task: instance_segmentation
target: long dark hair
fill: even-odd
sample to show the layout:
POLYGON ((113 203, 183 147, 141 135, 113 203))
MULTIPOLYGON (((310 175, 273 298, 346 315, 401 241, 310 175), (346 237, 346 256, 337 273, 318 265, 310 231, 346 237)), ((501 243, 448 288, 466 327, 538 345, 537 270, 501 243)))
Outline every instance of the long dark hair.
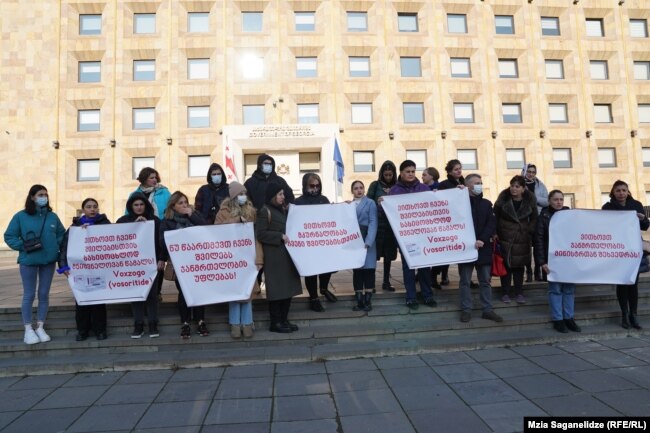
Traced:
MULTIPOLYGON (((34 215, 36 212, 36 204, 33 198, 39 191, 44 190, 47 192, 47 188, 44 186, 39 184, 35 184, 30 188, 27 196, 25 202, 25 211, 30 215, 34 215)), ((53 211, 49 204, 49 197, 48 199, 48 204, 46 207, 48 211, 53 211)))
POLYGON ((615 189, 620 186, 625 186, 628 190, 628 196, 627 198, 631 199, 633 198, 631 193, 629 189, 629 185, 625 182, 621 180, 616 180, 613 185, 610 191, 609 196, 611 199, 615 199, 614 193, 615 189))

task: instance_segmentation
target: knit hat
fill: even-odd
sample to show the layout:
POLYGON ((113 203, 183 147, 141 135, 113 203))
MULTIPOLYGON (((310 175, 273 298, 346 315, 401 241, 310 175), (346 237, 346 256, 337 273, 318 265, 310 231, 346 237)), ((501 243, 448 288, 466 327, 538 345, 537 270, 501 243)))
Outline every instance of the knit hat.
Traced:
POLYGON ((229 185, 229 195, 231 199, 233 199, 242 193, 246 191, 245 187, 241 184, 240 183, 235 181, 236 182, 231 182, 229 185))
POLYGON ((269 205, 271 201, 278 193, 280 191, 283 189, 282 185, 277 182, 269 182, 267 186, 265 198, 265 203, 269 205))

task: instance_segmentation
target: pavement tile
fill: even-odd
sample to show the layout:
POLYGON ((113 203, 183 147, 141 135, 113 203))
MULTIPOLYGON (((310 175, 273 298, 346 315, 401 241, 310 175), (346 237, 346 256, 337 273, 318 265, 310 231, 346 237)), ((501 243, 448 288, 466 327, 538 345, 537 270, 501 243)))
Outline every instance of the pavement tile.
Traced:
POLYGON ((647 416, 650 412, 650 391, 646 389, 636 389, 634 390, 627 390, 598 393, 594 395, 596 398, 607 404, 626 416, 647 416))
POLYGON ((316 375, 288 376, 276 377, 274 385, 275 388, 274 393, 275 396, 305 395, 316 394, 326 394, 330 393, 330 385, 327 374, 320 374, 316 375))
POLYGON ((276 378, 280 376, 300 375, 317 374, 327 373, 324 362, 302 362, 300 363, 290 363, 278 364, 276 365, 275 374, 276 378))
POLYGON ((95 386, 60 388, 55 390, 49 395, 38 403, 33 409, 50 409, 59 408, 86 407, 90 406, 105 393, 109 386, 95 386))
POLYGON ((446 365, 453 364, 465 363, 476 362, 464 352, 448 352, 446 353, 435 353, 425 354, 419 355, 421 359, 425 362, 430 366, 446 365))
POLYGON ((271 397, 273 394, 273 377, 248 378, 222 379, 214 399, 220 399, 254 398, 271 397))
POLYGON ((609 347, 603 345, 597 342, 593 341, 587 341, 583 342, 574 342, 558 343, 554 344, 554 346, 563 350, 566 352, 574 354, 576 353, 596 351, 603 350, 609 350, 609 347))
POLYGON ((547 371, 527 359, 521 358, 519 359, 515 359, 486 362, 481 365, 501 378, 505 378, 521 376, 535 375, 547 373, 547 371))
POLYGON ((560 372, 588 370, 597 368, 595 365, 583 360, 575 355, 565 353, 561 355, 552 355, 546 356, 530 357, 529 360, 535 363, 548 371, 556 373, 560 372))
POLYGON ((168 382, 157 396, 155 400, 156 403, 164 402, 183 401, 206 400, 211 400, 215 395, 217 388, 219 385, 219 381, 215 380, 204 380, 206 381, 184 382, 168 382))
POLYGON ((377 367, 371 359, 351 359, 349 360, 344 360, 326 361, 325 364, 328 373, 335 373, 348 372, 361 371, 376 370, 377 367))
POLYGON ((325 419, 331 419, 336 417, 336 410, 332 398, 328 395, 313 395, 309 396, 276 397, 273 406, 273 422, 294 421, 325 419))
POLYGON ((120 385, 131 384, 160 383, 166 383, 174 373, 173 371, 166 369, 164 370, 155 370, 133 371, 128 372, 116 382, 120 385))
MULTIPOLYGON (((400 412, 388 413, 375 414, 371 416, 363 415, 346 416, 340 417, 341 424, 343 433, 416 433, 411 423, 404 413, 400 412)), ((429 428, 431 428, 431 424, 429 419, 429 428)))
MULTIPOLYGON (((201 430, 201 426, 186 426, 180 427, 176 426, 178 427, 162 428, 159 427, 151 429, 136 429, 132 432, 137 433, 197 433, 201 430)), ((109 432, 112 433, 120 433, 118 432, 109 432)))
POLYGON ((148 409, 138 424, 138 428, 151 428, 202 425, 204 418, 212 401, 198 400, 189 402, 156 403, 152 404, 148 409))
POLYGON ((29 409, 52 392, 52 389, 39 389, 29 390, 22 389, 18 390, 6 390, 0 392, 0 412, 18 411, 22 410, 23 411, 29 409))
POLYGON ((22 379, 19 377, 3 377, 1 378, 0 379, 0 391, 5 389, 9 387, 20 380, 22 379))
POLYGON ((496 376, 491 372, 480 364, 476 363, 463 363, 465 364, 438 366, 432 367, 435 372, 447 383, 465 382, 483 380, 496 379, 496 376))
POLYGON ((271 426, 271 433, 303 433, 307 432, 312 433, 338 433, 338 425, 335 419, 323 419, 321 420, 300 421, 284 422, 274 422, 271 426))
POLYGON ((516 401, 514 402, 503 402, 472 406, 473 409, 493 431, 502 433, 521 432, 524 428, 524 422, 523 417, 530 416, 545 416, 547 414, 529 401, 516 401))
POLYGON ((164 386, 164 383, 138 383, 137 384, 113 385, 95 404, 100 405, 125 404, 138 403, 149 403, 153 402, 161 390, 164 386))
POLYGON ((5 428, 1 431, 5 433, 46 432, 54 432, 63 431, 75 421, 87 408, 57 408, 59 409, 33 410, 27 412, 12 422, 5 428))
POLYGON ((460 407, 466 407, 466 405, 450 387, 444 383, 440 385, 426 386, 421 386, 406 388, 396 388, 392 390, 404 410, 413 411, 426 409, 443 408, 454 409, 460 407))
POLYGON ((272 377, 274 374, 274 364, 255 364, 257 365, 238 366, 228 367, 223 375, 223 379, 247 378, 266 377, 272 377))
POLYGON ((625 349, 650 346, 650 342, 646 339, 634 337, 627 337, 625 338, 621 338, 605 340, 598 340, 599 343, 610 348, 619 350, 621 349, 625 349))
POLYGON ((55 388, 61 386, 68 381, 75 375, 71 374, 62 374, 59 375, 28 376, 13 384, 8 389, 13 390, 47 388, 55 388))
POLYGON ((16 411, 14 412, 0 412, 0 431, 7 425, 20 416, 25 412, 21 411, 16 411))
POLYGON ((103 372, 99 373, 81 373, 77 374, 71 379, 61 386, 63 387, 77 387, 88 386, 111 385, 121 378, 126 373, 122 372, 103 372))
POLYGON ((510 401, 523 400, 524 397, 503 381, 499 379, 494 380, 478 381, 472 382, 451 384, 451 386, 467 404, 474 405, 491 403, 495 401, 510 401))
POLYGON ((554 355, 563 354, 566 352, 561 349, 550 345, 543 344, 541 345, 524 346, 514 347, 512 350, 521 355, 527 357, 535 356, 554 355))
POLYGON ((419 356, 415 355, 408 356, 391 356, 376 358, 372 358, 379 369, 391 369, 400 368, 421 367, 425 367, 426 365, 419 356))
POLYGON ((217 425, 206 425, 201 429, 201 433, 269 433, 271 427, 269 423, 249 423, 247 424, 231 424, 225 425, 221 424, 217 425))
POLYGON ((91 406, 67 431, 71 433, 85 433, 94 431, 129 430, 133 429, 144 413, 150 404, 125 404, 121 405, 91 406))
POLYGON ((191 368, 176 370, 169 380, 169 382, 196 381, 218 381, 222 376, 225 370, 224 368, 216 367, 212 367, 208 368, 191 368))
POLYGON ((521 376, 504 379, 507 383, 524 396, 529 399, 541 398, 568 395, 580 393, 579 389, 554 374, 540 374, 538 375, 521 376))
POLYGON ((587 392, 592 393, 597 393, 601 392, 622 390, 639 388, 636 384, 632 383, 617 375, 606 370, 590 370, 585 371, 558 373, 558 375, 567 381, 587 392))
POLYGON ((559 396, 547 398, 535 399, 532 402, 540 407, 551 416, 570 416, 574 417, 595 416, 620 416, 621 414, 603 403, 592 396, 588 394, 583 393, 567 396, 559 396))
POLYGON ((399 403, 393 394, 389 389, 375 389, 371 390, 364 390, 336 393, 333 394, 339 416, 371 414, 389 412, 393 412, 399 409, 399 403))
POLYGON ((271 419, 272 398, 254 398, 252 399, 243 399, 215 400, 209 410, 204 422, 204 424, 226 424, 249 423, 269 423, 271 419))
POLYGON ((612 369, 608 369, 607 371, 612 373, 640 386, 644 388, 650 389, 650 366, 642 366, 638 367, 631 367, 612 369))
POLYGON ((650 358, 650 346, 644 347, 625 349, 620 350, 621 352, 639 359, 647 363, 650 358))
POLYGON ((481 363, 486 362, 502 360, 518 358, 521 358, 521 355, 517 353, 510 349, 504 348, 490 348, 488 349, 484 349, 472 351, 464 352, 476 361, 481 363))
POLYGON ((442 384, 444 383, 440 377, 429 367, 416 367, 412 368, 408 368, 387 370, 382 370, 382 374, 392 389, 403 387, 424 386, 430 386, 442 384))
POLYGON ((617 368, 647 365, 645 362, 635 357, 628 355, 616 350, 610 350, 606 351, 590 352, 577 354, 575 355, 601 368, 617 368))
POLYGON ((332 392, 341 392, 374 389, 380 389, 389 387, 386 381, 379 371, 375 370, 370 371, 358 371, 329 374, 329 379, 332 392))
POLYGON ((467 406, 450 409, 448 408, 443 409, 433 408, 425 410, 409 411, 408 416, 419 433, 437 432, 452 433, 492 433, 492 431, 478 415, 467 406))

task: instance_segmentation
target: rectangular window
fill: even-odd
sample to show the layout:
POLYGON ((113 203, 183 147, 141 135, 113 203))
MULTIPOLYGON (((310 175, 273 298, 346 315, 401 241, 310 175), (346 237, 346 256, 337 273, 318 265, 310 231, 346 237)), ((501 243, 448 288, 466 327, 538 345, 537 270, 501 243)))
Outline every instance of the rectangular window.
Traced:
POLYGON ((467 20, 465 14, 447 14, 447 27, 448 33, 467 34, 467 20))
POLYGON ((372 103, 351 103, 351 124, 371 124, 373 120, 372 115, 372 103))
POLYGON ((506 165, 507 169, 521 169, 525 164, 525 150, 520 148, 516 149, 506 149, 506 165))
POLYGON ((319 123, 319 104, 298 104, 297 106, 298 124, 306 124, 319 123))
POLYGON ((594 104, 594 113, 595 123, 613 123, 612 113, 611 108, 611 104, 594 104))
POLYGON ((347 30, 350 32, 364 32, 368 30, 367 12, 347 12, 347 30))
POLYGON ((321 166, 321 156, 320 152, 299 152, 299 169, 301 174, 309 172, 320 172, 321 166))
POLYGON ((261 32, 263 28, 263 12, 242 12, 242 32, 261 32))
POLYGON ((617 166, 616 161, 616 152, 615 148, 598 148, 598 160, 600 168, 611 168, 617 166))
POLYGON ((471 67, 469 58, 450 58, 451 77, 463 78, 467 78, 471 77, 471 67))
POLYGON ((501 78, 518 78, 518 68, 517 59, 498 59, 499 77, 501 78))
POLYGON ((403 115, 405 124, 420 124, 424 123, 424 107, 423 103, 403 103, 403 115))
POLYGON ((564 202, 563 204, 571 209, 575 209, 575 194, 573 193, 564 193, 564 202))
POLYGON ((601 205, 609 202, 610 201, 609 192, 601 192, 601 205))
POLYGON ((209 65, 210 59, 188 59, 188 65, 187 63, 188 73, 188 79, 193 80, 209 79, 210 74, 210 70, 209 65))
POLYGON ((258 124, 265 124, 265 109, 264 105, 244 105, 242 108, 243 120, 243 124, 247 125, 258 124))
POLYGON ((638 113, 639 123, 650 123, 650 104, 639 104, 638 107, 638 113))
POLYGON ((102 19, 102 14, 80 14, 79 17, 79 35, 101 35, 102 19))
POLYGON ((100 109, 92 109, 90 110, 78 110, 78 118, 77 131, 81 132, 92 131, 100 131, 100 109))
POLYGON ((187 108, 188 120, 188 128, 206 128, 210 126, 210 106, 190 106, 187 108))
POLYGON ((634 61, 634 78, 637 80, 650 80, 650 61, 634 61))
POLYGON ((133 81, 154 81, 156 76, 155 65, 155 60, 133 60, 133 81))
POLYGON ((398 28, 399 32, 418 32, 418 18, 417 13, 398 13, 398 28))
POLYGON ((81 182, 90 181, 100 181, 100 159, 81 159, 77 161, 77 181, 81 182))
POLYGON ((521 108, 521 104, 502 104, 503 122, 506 123, 522 123, 521 108))
POLYGON ((553 164, 554 168, 572 168, 572 153, 570 148, 554 148, 552 153, 553 157, 553 164))
POLYGON ((555 60, 551 59, 549 60, 545 60, 545 64, 546 76, 547 79, 564 79, 563 60, 555 60))
POLYGON ((648 28, 646 19, 630 19, 630 33, 631 37, 640 38, 648 38, 648 28))
POLYGON ((512 15, 495 15, 495 28, 496 34, 515 34, 514 25, 514 19, 512 15))
POLYGON ((454 103, 454 115, 455 123, 474 123, 474 114, 473 103, 454 103))
POLYGON ((152 157, 132 157, 132 179, 137 179, 138 176, 141 170, 146 167, 155 168, 155 157, 151 156, 152 157))
POLYGON ((646 167, 650 167, 650 149, 649 147, 646 147, 642 148, 642 154, 643 166, 646 167))
POLYGON ((608 68, 607 61, 602 61, 590 61, 590 75, 592 80, 608 80, 608 68))
POLYGON ((418 57, 400 57, 401 77, 422 77, 421 68, 421 59, 418 57))
POLYGON ((457 158, 461 163, 464 170, 478 170, 477 155, 477 149, 458 149, 457 152, 457 158))
POLYGON ((189 12, 188 15, 188 32, 193 33, 204 33, 209 32, 209 12, 189 12))
POLYGON ((416 170, 423 170, 428 167, 427 160, 427 150, 406 150, 406 159, 412 161, 416 163, 416 170))
POLYGON ((543 36, 560 36, 560 32, 559 17, 541 17, 541 28, 543 36))
POLYGON ((134 16, 134 28, 133 30, 134 34, 151 34, 156 33, 156 14, 146 13, 135 13, 134 16))
POLYGON ((374 163, 374 151, 354 151, 353 154, 354 172, 375 172, 374 163))
POLYGON ((296 77, 300 78, 317 77, 317 57, 296 57, 296 77))
POLYGON ((98 62, 93 61, 89 62, 78 62, 78 83, 93 83, 101 81, 101 62, 97 61, 98 62))
POLYGON ((155 129, 155 108, 134 108, 132 113, 133 117, 132 121, 134 130, 138 130, 155 129))
POLYGON ((368 77, 371 75, 370 70, 370 57, 349 57, 349 71, 350 77, 368 77))
POLYGON ((210 155, 188 155, 188 177, 200 177, 204 178, 210 167, 211 161, 210 155))
POLYGON ((586 18, 586 35, 590 37, 604 37, 605 34, 604 31, 603 19, 592 19, 586 18))
POLYGON ((295 12, 295 31, 310 32, 315 31, 315 12, 295 12))
POLYGON ((568 112, 566 103, 549 103, 549 117, 550 123, 568 123, 568 112))

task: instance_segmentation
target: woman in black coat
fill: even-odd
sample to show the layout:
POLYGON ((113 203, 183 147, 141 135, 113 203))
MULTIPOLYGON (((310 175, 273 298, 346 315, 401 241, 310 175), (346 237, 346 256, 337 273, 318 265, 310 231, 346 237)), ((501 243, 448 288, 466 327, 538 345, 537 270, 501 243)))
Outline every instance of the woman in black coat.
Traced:
POLYGON ((207 184, 201 186, 197 192, 195 199, 195 208, 207 222, 214 223, 216 215, 220 208, 221 203, 224 199, 229 197, 229 193, 228 184, 226 180, 226 176, 222 167, 216 163, 212 163, 210 166, 206 176, 207 184))
MULTIPOLYGON (((646 216, 642 204, 638 201, 634 199, 629 191, 628 184, 618 179, 613 185, 610 192, 610 201, 601 206, 603 210, 627 211, 635 211, 639 221, 640 230, 647 231, 650 226, 650 221, 646 216)), ((618 301, 622 312, 622 319, 621 326, 627 330, 631 326, 636 329, 642 329, 637 319, 638 293, 638 275, 635 283, 631 285, 617 285, 616 288, 618 301)))

